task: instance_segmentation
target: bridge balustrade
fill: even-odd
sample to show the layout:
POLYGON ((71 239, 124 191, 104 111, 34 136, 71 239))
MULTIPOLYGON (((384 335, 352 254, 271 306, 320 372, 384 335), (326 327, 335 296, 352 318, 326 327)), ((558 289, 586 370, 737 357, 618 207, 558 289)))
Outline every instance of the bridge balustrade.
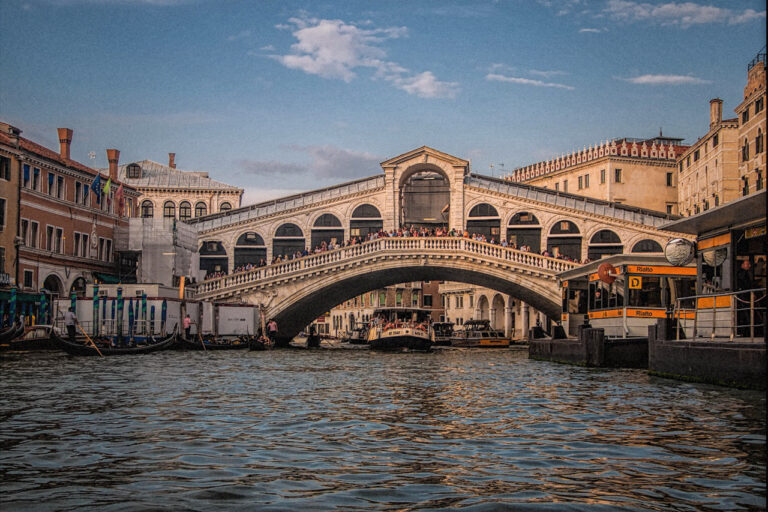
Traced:
POLYGON ((510 265, 520 265, 537 268, 555 274, 578 267, 580 264, 485 242, 465 238, 451 237, 385 237, 291 260, 236 273, 202 282, 198 287, 198 295, 208 295, 257 282, 335 263, 349 261, 374 254, 392 253, 399 254, 455 254, 461 252, 477 255, 485 259, 501 261, 510 265))

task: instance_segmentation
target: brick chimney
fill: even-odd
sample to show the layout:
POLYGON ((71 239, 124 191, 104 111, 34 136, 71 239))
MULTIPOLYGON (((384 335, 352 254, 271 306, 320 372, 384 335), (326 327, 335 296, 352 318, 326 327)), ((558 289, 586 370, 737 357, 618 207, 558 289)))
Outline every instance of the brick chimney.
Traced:
POLYGON ((120 152, 116 149, 106 149, 109 166, 109 176, 113 183, 118 180, 118 164, 120 152))
POLYGON ((175 153, 169 153, 169 161, 168 165, 169 167, 174 169, 176 168, 175 159, 175 153))
POLYGON ((722 119, 722 107, 723 101, 718 98, 710 100, 710 129, 721 123, 722 119))
POLYGON ((70 160, 71 139, 72 141, 73 130, 68 128, 58 128, 58 133, 60 145, 60 155, 63 159, 70 160))

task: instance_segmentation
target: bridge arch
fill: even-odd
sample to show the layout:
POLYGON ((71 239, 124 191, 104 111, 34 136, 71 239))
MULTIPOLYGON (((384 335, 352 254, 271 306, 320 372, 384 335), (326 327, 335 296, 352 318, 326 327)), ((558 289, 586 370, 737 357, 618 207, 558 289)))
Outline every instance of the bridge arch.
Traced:
POLYGON ((451 181, 450 175, 441 167, 435 164, 426 162, 428 163, 419 163, 408 166, 405 170, 400 173, 398 184, 398 189, 402 189, 405 184, 410 178, 416 174, 424 172, 433 172, 439 174, 450 183, 451 181))
POLYGON ((349 238, 358 236, 364 239, 370 232, 377 232, 383 229, 383 219, 381 213, 381 207, 373 202, 369 201, 355 204, 348 216, 349 238))
POLYGON ((583 237, 581 228, 572 221, 562 217, 554 219, 551 223, 547 232, 547 251, 554 256, 563 255, 575 260, 581 260, 583 248, 583 237))
POLYGON ((518 247, 522 245, 530 246, 532 252, 541 252, 541 240, 542 226, 540 221, 537 216, 528 211, 517 211, 510 216, 506 224, 506 239, 508 243, 513 244, 518 247))
POLYGON ((328 243, 335 238, 337 243, 342 243, 345 238, 345 231, 341 220, 335 214, 326 212, 319 212, 311 221, 310 250, 314 250, 316 247, 321 246, 323 242, 328 243))
POLYGON ((304 233, 301 227, 292 222, 284 222, 276 228, 272 236, 272 253, 273 257, 291 257, 294 253, 303 251, 306 247, 306 241, 304 233))
POLYGON ((226 274, 229 270, 228 259, 228 252, 224 243, 220 240, 207 239, 202 241, 199 251, 199 268, 207 273, 222 272, 226 274))
POLYGON ((591 260, 596 260, 609 255, 620 254, 624 252, 624 244, 619 235, 613 229, 606 229, 602 226, 598 226, 597 228, 593 228, 588 234, 587 239, 589 240, 587 257, 591 260))
POLYGON ((501 217, 496 207, 486 201, 478 200, 471 203, 467 206, 468 212, 466 218, 466 230, 471 234, 480 234, 486 237, 487 241, 493 238, 497 241, 501 239, 501 217))
POLYGON ((663 252, 663 248, 661 244, 657 241, 647 237, 634 237, 634 240, 627 243, 627 247, 631 247, 631 253, 644 253, 663 252))
POLYGON ((506 303, 503 294, 495 293, 490 303, 491 310, 490 314, 491 326, 494 329, 501 331, 505 331, 505 319, 506 303))
MULTIPOLYGON (((419 258, 402 259, 395 258, 378 262, 374 271, 367 265, 352 265, 336 273, 323 274, 311 283, 305 283, 278 297, 278 302, 271 304, 267 314, 278 321, 281 336, 292 338, 316 318, 337 305, 372 290, 404 282, 427 280, 460 282, 478 285, 520 299, 553 318, 558 317, 560 308, 558 290, 547 281, 533 280, 525 273, 515 273, 498 267, 477 265, 461 260, 448 260, 426 264, 419 258)), ((245 295, 242 297, 256 304, 260 301, 257 295, 245 295)))
POLYGON ((251 230, 246 230, 239 233, 233 242, 233 252, 234 258, 233 263, 235 268, 241 267, 250 264, 255 266, 259 264, 262 259, 267 262, 267 246, 263 238, 258 232, 251 230))

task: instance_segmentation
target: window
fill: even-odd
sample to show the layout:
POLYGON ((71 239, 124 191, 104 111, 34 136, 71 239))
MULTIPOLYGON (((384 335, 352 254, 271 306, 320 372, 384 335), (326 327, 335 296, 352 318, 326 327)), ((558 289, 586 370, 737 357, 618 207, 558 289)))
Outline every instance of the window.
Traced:
POLYGON ((195 217, 199 217, 207 215, 207 205, 203 202, 197 202, 195 206, 195 217))
POLYGON ((81 192, 82 186, 80 182, 75 182, 75 196, 74 200, 76 204, 81 202, 81 192))
POLYGON ((743 187, 742 192, 743 196, 745 196, 749 194, 749 180, 747 176, 743 176, 742 178, 743 182, 743 187))
POLYGON ((24 164, 23 169, 22 186, 29 188, 30 184, 30 167, 28 164, 24 164))
POLYGON ((578 190, 584 189, 583 188, 583 178, 584 177, 580 176, 578 178, 578 190))
POLYGON ((744 139, 744 144, 742 148, 742 160, 745 161, 749 160, 749 143, 747 139, 744 139))
POLYGON ((691 159, 690 161, 691 157, 689 154, 688 157, 686 159, 686 168, 690 167, 691 159))
POLYGON ((107 261, 111 261, 112 259, 112 242, 109 238, 106 241, 106 249, 104 260, 107 261))
POLYGON ((0 247, 0 273, 5 273, 5 249, 4 247, 0 247))
POLYGON ((54 231, 54 227, 49 225, 47 226, 46 227, 46 249, 50 251, 54 250, 53 249, 54 237, 53 239, 54 231))
POLYGON ((584 175, 584 186, 585 188, 589 188, 590 175, 589 174, 585 174, 587 175, 584 175))
POLYGON ((128 178, 137 179, 137 178, 141 178, 141 168, 138 164, 134 163, 128 165, 126 169, 127 175, 128 178))
POLYGON ((0 178, 10 181, 11 177, 11 159, 0 155, 0 178))
POLYGON ((64 247, 64 243, 63 230, 60 228, 56 228, 55 233, 55 246, 54 251, 57 253, 63 253, 64 247))
POLYGON ((673 205, 668 205, 670 204, 666 205, 666 213, 669 214, 673 214, 673 205))
POLYGON ((614 170, 614 181, 617 183, 621 183, 622 181, 622 169, 618 168, 614 170))
POLYGON ((191 218, 191 204, 187 201, 182 201, 179 206, 179 219, 184 220, 191 218))
POLYGON ((712 146, 713 148, 717 146, 719 142, 719 134, 715 134, 712 139, 712 146))
POLYGON ((698 161, 700 157, 700 151, 698 148, 694 153, 694 162, 698 161))
POLYGON ((6 214, 5 216, 6 208, 6 199, 2 198, 0 198, 0 231, 3 231, 5 226, 5 220, 6 214))
POLYGON ((82 195, 82 204, 86 206, 89 206, 88 200, 89 192, 89 187, 85 184, 83 184, 82 195))
POLYGON ((395 305, 398 306, 402 306, 402 293, 401 291, 397 291, 396 294, 395 305))
POLYGON ((744 124, 748 122, 749 118, 749 110, 747 107, 742 113, 742 124, 744 124))
POLYGON ((153 218, 153 204, 150 200, 146 200, 141 203, 141 209, 140 216, 143 218, 153 218))
POLYGON ((764 149, 764 138, 761 129, 758 129, 758 133, 755 139, 755 154, 763 153, 764 149))
POLYGON ((469 307, 472 308, 474 307, 474 295, 469 295, 469 307))
POLYGON ((555 191, 559 191, 559 182, 557 183, 555 183, 555 191))
POLYGON ((39 223, 35 221, 31 221, 29 228, 29 234, 26 245, 32 248, 38 248, 38 239, 39 223))
POLYGON ((22 245, 27 246, 28 246, 28 231, 29 221, 26 219, 21 219, 20 229, 20 233, 22 244, 22 245))
POLYGON ((232 208, 231 204, 228 202, 223 202, 220 206, 220 212, 226 212, 231 210, 232 208))
POLYGON ((762 96, 755 100, 754 106, 755 114, 756 114, 763 110, 764 106, 764 96, 763 98, 762 96))
POLYGON ((756 170, 756 191, 762 190, 763 188, 763 176, 761 171, 760 170, 756 170))
POLYGON ((82 247, 81 251, 81 255, 84 257, 88 257, 89 253, 89 235, 87 234, 82 234, 81 239, 82 247))
POLYGON ((379 306, 385 306, 386 304, 386 293, 384 292, 380 292, 379 295, 379 306))
POLYGON ((26 288, 32 288, 33 284, 34 274, 32 270, 26 270, 24 271, 24 275, 23 286, 26 288))
POLYGON ((81 234, 77 232, 75 232, 73 238, 74 241, 73 246, 73 255, 76 256, 80 256, 81 242, 81 234))
POLYGON ((719 205, 719 196, 717 194, 713 194, 714 200, 714 205, 717 206, 719 205))
POLYGON ((412 291, 411 297, 412 299, 412 306, 414 307, 418 307, 419 303, 419 297, 417 292, 416 291, 412 291))
POLYGON ((424 295, 423 298, 423 307, 427 308, 431 308, 433 304, 432 299, 432 295, 424 295))
POLYGON ((55 177, 53 173, 52 172, 48 172, 48 187, 47 191, 48 195, 54 195, 55 191, 55 177))
POLYGON ((64 196, 65 192, 64 183, 64 179, 62 176, 58 176, 57 178, 56 197, 61 200, 64 196))
POLYGON ((568 192, 568 180, 564 180, 563 183, 563 192, 568 192))
POLYGON ((100 237, 98 239, 98 257, 99 261, 104 259, 105 249, 105 244, 106 240, 104 238, 100 237))
POLYGON ((173 202, 171 201, 167 201, 164 203, 163 212, 163 217, 166 218, 175 218, 175 206, 173 202))
POLYGON ((669 187, 673 186, 673 173, 671 172, 667 172, 666 175, 666 185, 669 187))

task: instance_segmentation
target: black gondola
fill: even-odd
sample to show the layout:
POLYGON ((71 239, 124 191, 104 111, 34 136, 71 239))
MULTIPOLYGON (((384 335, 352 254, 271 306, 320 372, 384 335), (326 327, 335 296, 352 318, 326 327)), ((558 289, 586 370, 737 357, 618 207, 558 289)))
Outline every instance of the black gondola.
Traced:
POLYGON ((51 337, 51 332, 54 326, 42 324, 38 324, 25 328, 22 334, 10 342, 9 350, 20 351, 49 350, 59 349, 59 347, 55 340, 51 337))
POLYGON ((268 338, 262 336, 258 337, 252 336, 249 345, 249 349, 255 351, 260 351, 269 350, 274 348, 274 342, 268 338))
POLYGON ((67 337, 63 337, 58 334, 55 329, 51 330, 51 336, 57 343, 59 347, 71 355, 86 356, 111 355, 123 355, 142 354, 169 349, 175 343, 177 335, 177 326, 175 326, 173 332, 165 337, 157 339, 152 338, 149 343, 143 343, 130 346, 112 346, 110 339, 100 338, 93 339, 94 343, 98 346, 98 350, 82 336, 77 336, 75 341, 71 341, 67 337))
POLYGON ((24 325, 20 322, 16 322, 7 328, 0 331, 0 348, 7 350, 10 348, 10 344, 12 340, 23 334, 24 330, 24 325))
POLYGON ((236 338, 221 338, 213 336, 202 336, 202 341, 199 336, 190 340, 183 336, 179 336, 175 347, 186 350, 241 350, 248 349, 252 336, 243 335, 236 338))

